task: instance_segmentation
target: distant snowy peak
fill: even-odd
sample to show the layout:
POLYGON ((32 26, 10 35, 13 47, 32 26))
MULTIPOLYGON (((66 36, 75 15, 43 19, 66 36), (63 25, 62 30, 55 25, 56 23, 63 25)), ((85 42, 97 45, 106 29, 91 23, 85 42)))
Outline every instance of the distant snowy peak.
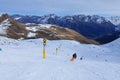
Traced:
POLYGON ((107 17, 108 20, 116 26, 115 29, 115 31, 119 31, 120 33, 120 16, 113 16, 111 17, 107 17))
POLYGON ((78 17, 80 21, 85 22, 92 22, 102 24, 100 23, 108 22, 108 20, 107 20, 103 17, 96 15, 91 16, 87 15, 89 16, 82 15, 78 15, 75 17, 78 17))
POLYGON ((96 22, 100 24, 106 22, 108 22, 108 20, 107 20, 103 17, 102 17, 95 15, 91 17, 91 21, 92 19, 95 23, 96 22))
POLYGON ((47 15, 42 16, 48 18, 54 18, 58 16, 54 14, 49 14, 47 15))
POLYGON ((117 26, 120 25, 120 16, 113 16, 111 17, 107 17, 108 20, 112 23, 117 26))
POLYGON ((11 17, 14 18, 16 20, 20 19, 21 18, 25 16, 15 14, 15 15, 11 17))
POLYGON ((25 23, 33 23, 42 24, 40 23, 44 24, 42 23, 47 24, 48 24, 54 21, 59 21, 57 22, 64 21, 62 22, 68 21, 72 22, 76 21, 83 22, 93 22, 101 24, 101 23, 108 22, 108 20, 103 17, 96 15, 91 16, 87 15, 77 15, 69 16, 65 16, 61 17, 63 16, 58 16, 54 14, 48 14, 50 15, 38 16, 28 16, 16 15, 12 15, 11 17, 20 22, 25 23))
POLYGON ((15 20, 18 20, 22 17, 16 17, 15 20))

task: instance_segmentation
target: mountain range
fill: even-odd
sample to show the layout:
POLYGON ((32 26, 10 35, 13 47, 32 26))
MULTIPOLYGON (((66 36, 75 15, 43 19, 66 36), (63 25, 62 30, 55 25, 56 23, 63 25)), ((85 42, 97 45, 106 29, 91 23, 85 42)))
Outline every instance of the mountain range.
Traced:
POLYGON ((120 29, 119 31, 117 30, 116 32, 117 26, 115 25, 109 20, 104 17, 103 17, 96 15, 91 16, 89 15, 85 16, 87 15, 81 15, 65 16, 58 16, 54 14, 48 14, 50 15, 38 16, 31 16, 15 15, 11 15, 11 17, 15 19, 15 20, 19 22, 27 24, 26 23, 42 24, 52 24, 60 26, 74 30, 86 37, 90 39, 92 39, 98 41, 100 43, 107 43, 112 41, 118 38, 120 33, 120 29))
POLYGON ((49 24, 24 24, 18 22, 13 19, 7 14, 4 14, 0 16, 0 35, 3 36, 4 36, 15 39, 29 39, 42 38, 46 38, 50 40, 62 40, 60 39, 69 40, 75 40, 81 43, 96 44, 97 44, 99 43, 93 40, 88 39, 82 35, 75 31, 71 29, 60 27, 62 26, 58 26, 49 24))

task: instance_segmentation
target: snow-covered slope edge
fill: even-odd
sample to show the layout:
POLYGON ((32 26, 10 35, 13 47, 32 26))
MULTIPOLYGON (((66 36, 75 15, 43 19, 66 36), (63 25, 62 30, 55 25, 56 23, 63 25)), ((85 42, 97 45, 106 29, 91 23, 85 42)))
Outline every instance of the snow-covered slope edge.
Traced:
MULTIPOLYGON (((5 37, 0 37, 1 38, 0 43, 2 42, 3 44, 0 44, 2 51, 0 51, 0 79, 3 80, 66 80, 64 79, 71 80, 75 80, 73 79, 80 80, 120 80, 120 60, 116 57, 119 57, 120 55, 117 55, 113 52, 111 51, 115 49, 114 48, 110 48, 105 45, 102 46, 90 45, 81 44, 75 41, 64 40, 50 41, 48 39, 46 47, 47 58, 45 59, 42 58, 42 50, 43 48, 42 39, 20 40, 15 40, 7 39, 8 40, 9 40, 11 44, 4 44, 8 42, 5 37), (75 62, 71 62, 70 59, 72 56, 72 55, 75 51, 77 54, 77 58, 75 62), (56 56, 56 48, 60 48, 58 49, 58 53, 56 56), (83 60, 79 60, 82 56, 83 60), (6 42, 4 43, 3 41, 5 40, 6 42), (109 52, 109 53, 106 52, 110 51, 109 52), (12 44, 15 43, 17 44, 12 44)), ((117 43, 118 43, 118 41, 114 42, 117 43)), ((116 51, 118 54, 119 52, 118 50, 118 52, 116 51)))

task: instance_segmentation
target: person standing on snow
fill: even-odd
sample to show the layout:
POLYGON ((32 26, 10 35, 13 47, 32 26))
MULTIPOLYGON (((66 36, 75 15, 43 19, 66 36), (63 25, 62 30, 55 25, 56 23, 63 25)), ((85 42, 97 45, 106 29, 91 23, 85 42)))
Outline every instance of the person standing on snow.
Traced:
POLYGON ((77 54, 75 53, 74 53, 71 59, 71 61, 73 61, 77 58, 77 54))

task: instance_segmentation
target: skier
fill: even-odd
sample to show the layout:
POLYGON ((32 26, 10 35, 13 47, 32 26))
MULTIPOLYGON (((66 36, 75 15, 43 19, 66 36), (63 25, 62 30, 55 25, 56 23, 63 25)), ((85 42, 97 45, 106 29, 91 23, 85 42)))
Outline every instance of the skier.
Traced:
POLYGON ((81 59, 79 60, 83 60, 83 56, 79 58, 81 59))
POLYGON ((77 58, 77 54, 75 53, 74 53, 71 59, 71 61, 73 61, 77 58))

